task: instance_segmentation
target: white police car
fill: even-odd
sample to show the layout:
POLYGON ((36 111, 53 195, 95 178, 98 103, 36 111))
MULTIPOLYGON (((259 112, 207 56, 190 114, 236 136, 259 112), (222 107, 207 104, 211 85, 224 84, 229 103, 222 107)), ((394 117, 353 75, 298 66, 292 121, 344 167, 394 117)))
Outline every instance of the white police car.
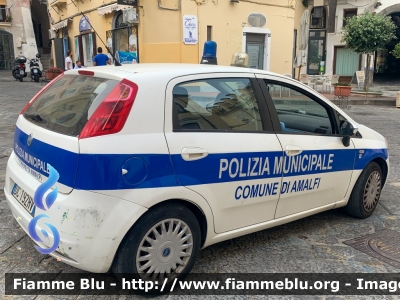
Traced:
POLYGON ((12 213, 41 249, 56 249, 51 255, 74 267, 95 272, 135 273, 139 276, 188 273, 193 266, 200 249, 215 243, 278 225, 334 208, 344 207, 349 214, 359 218, 369 217, 376 207, 389 170, 387 142, 380 134, 356 122, 317 92, 295 80, 265 71, 222 66, 172 64, 140 64, 118 67, 111 66, 68 71, 49 84, 26 105, 18 119, 16 126, 13 151, 7 165, 5 192, 12 213), (53 167, 59 173, 57 199, 44 199, 57 179, 47 180, 53 167), (35 193, 41 197, 45 204, 33 201, 35 193), (43 188, 42 182, 50 182, 49 186, 43 188))

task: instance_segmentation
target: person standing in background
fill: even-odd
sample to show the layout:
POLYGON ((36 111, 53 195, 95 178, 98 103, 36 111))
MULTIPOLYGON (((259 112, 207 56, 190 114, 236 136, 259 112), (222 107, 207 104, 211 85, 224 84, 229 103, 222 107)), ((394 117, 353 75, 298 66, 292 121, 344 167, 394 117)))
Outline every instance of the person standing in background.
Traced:
POLYGON ((75 65, 74 69, 84 68, 84 66, 82 66, 80 61, 76 61, 76 67, 75 65))
POLYGON ((112 40, 113 39, 109 38, 107 40, 107 48, 108 52, 107 55, 109 59, 109 61, 107 63, 111 65, 114 64, 113 58, 111 54, 113 50, 112 44, 112 40))
POLYGON ((72 56, 71 50, 67 50, 67 55, 65 59, 65 69, 66 71, 71 70, 73 69, 72 56))
POLYGON ((112 50, 112 47, 109 47, 109 53, 107 55, 109 60, 108 60, 107 64, 113 65, 111 64, 115 63, 113 62, 113 58, 111 54, 112 50))
POLYGON ((98 47, 97 50, 98 54, 93 58, 93 65, 96 66, 104 66, 108 64, 109 63, 109 59, 107 55, 102 53, 104 52, 103 51, 101 47, 98 47))

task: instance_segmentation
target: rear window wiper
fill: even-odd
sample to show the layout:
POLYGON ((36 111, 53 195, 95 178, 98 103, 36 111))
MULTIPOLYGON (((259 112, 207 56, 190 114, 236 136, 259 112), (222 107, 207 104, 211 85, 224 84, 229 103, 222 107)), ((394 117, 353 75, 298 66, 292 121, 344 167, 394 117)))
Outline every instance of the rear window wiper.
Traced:
POLYGON ((25 112, 24 117, 26 117, 34 121, 39 122, 48 123, 38 114, 30 114, 26 113, 25 112))

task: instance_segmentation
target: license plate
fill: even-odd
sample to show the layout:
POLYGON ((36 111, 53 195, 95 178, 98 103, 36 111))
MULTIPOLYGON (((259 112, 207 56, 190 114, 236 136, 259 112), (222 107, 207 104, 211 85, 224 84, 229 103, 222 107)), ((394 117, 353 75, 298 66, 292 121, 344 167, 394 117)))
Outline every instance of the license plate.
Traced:
POLYGON ((20 70, 20 75, 24 75, 24 71, 22 70, 20 70))
POLYGON ((38 70, 37 69, 33 69, 34 74, 35 73, 38 73, 38 70))
POLYGON ((12 190, 12 194, 17 201, 32 215, 33 215, 34 210, 35 206, 34 205, 33 198, 29 195, 21 188, 16 184, 14 184, 14 186, 12 190))

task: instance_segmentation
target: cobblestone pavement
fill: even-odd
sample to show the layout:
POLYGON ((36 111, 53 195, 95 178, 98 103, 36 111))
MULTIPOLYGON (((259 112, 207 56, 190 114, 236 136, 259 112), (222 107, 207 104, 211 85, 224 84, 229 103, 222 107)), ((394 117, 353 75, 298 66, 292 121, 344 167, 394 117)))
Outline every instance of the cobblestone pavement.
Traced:
MULTIPOLYGON (((398 269, 343 244, 343 241, 368 234, 384 228, 389 228, 400 231, 400 207, 399 203, 400 185, 400 136, 398 132, 400 126, 399 109, 386 107, 354 106, 348 113, 358 121, 384 134, 389 142, 391 165, 390 177, 381 197, 380 203, 373 215, 364 221, 345 216, 340 210, 326 212, 278 227, 217 244, 202 250, 193 272, 285 272, 289 273, 304 272, 362 272, 375 273, 400 272, 398 269)), ((4 273, 9 272, 50 272, 54 273, 78 271, 49 256, 42 255, 34 249, 33 243, 18 225, 7 206, 2 189, 0 193, 0 289, 3 299, 34 299, 36 296, 14 297, 4 295, 4 273)), ((19 113, 25 104, 40 88, 40 84, 28 82, 15 82, 0 74, 0 187, 3 187, 7 160, 12 148, 14 125, 19 113)), ((52 296, 40 296, 36 299, 99 299, 82 294, 70 297, 52 296)), ((294 299, 332 299, 338 297, 309 297, 294 297, 294 299)), ((106 296, 103 299, 123 299, 126 297, 106 296)), ((204 296, 200 299, 213 299, 222 297, 204 296)), ((248 299, 264 298, 252 296, 248 299)), ((396 299, 387 295, 385 299, 396 299)), ((368 297, 352 297, 362 299, 368 297)), ((169 296, 164 296, 160 299, 165 299, 169 296)), ((283 297, 268 297, 279 299, 283 297)), ((180 297, 187 299, 194 297, 180 297)))

